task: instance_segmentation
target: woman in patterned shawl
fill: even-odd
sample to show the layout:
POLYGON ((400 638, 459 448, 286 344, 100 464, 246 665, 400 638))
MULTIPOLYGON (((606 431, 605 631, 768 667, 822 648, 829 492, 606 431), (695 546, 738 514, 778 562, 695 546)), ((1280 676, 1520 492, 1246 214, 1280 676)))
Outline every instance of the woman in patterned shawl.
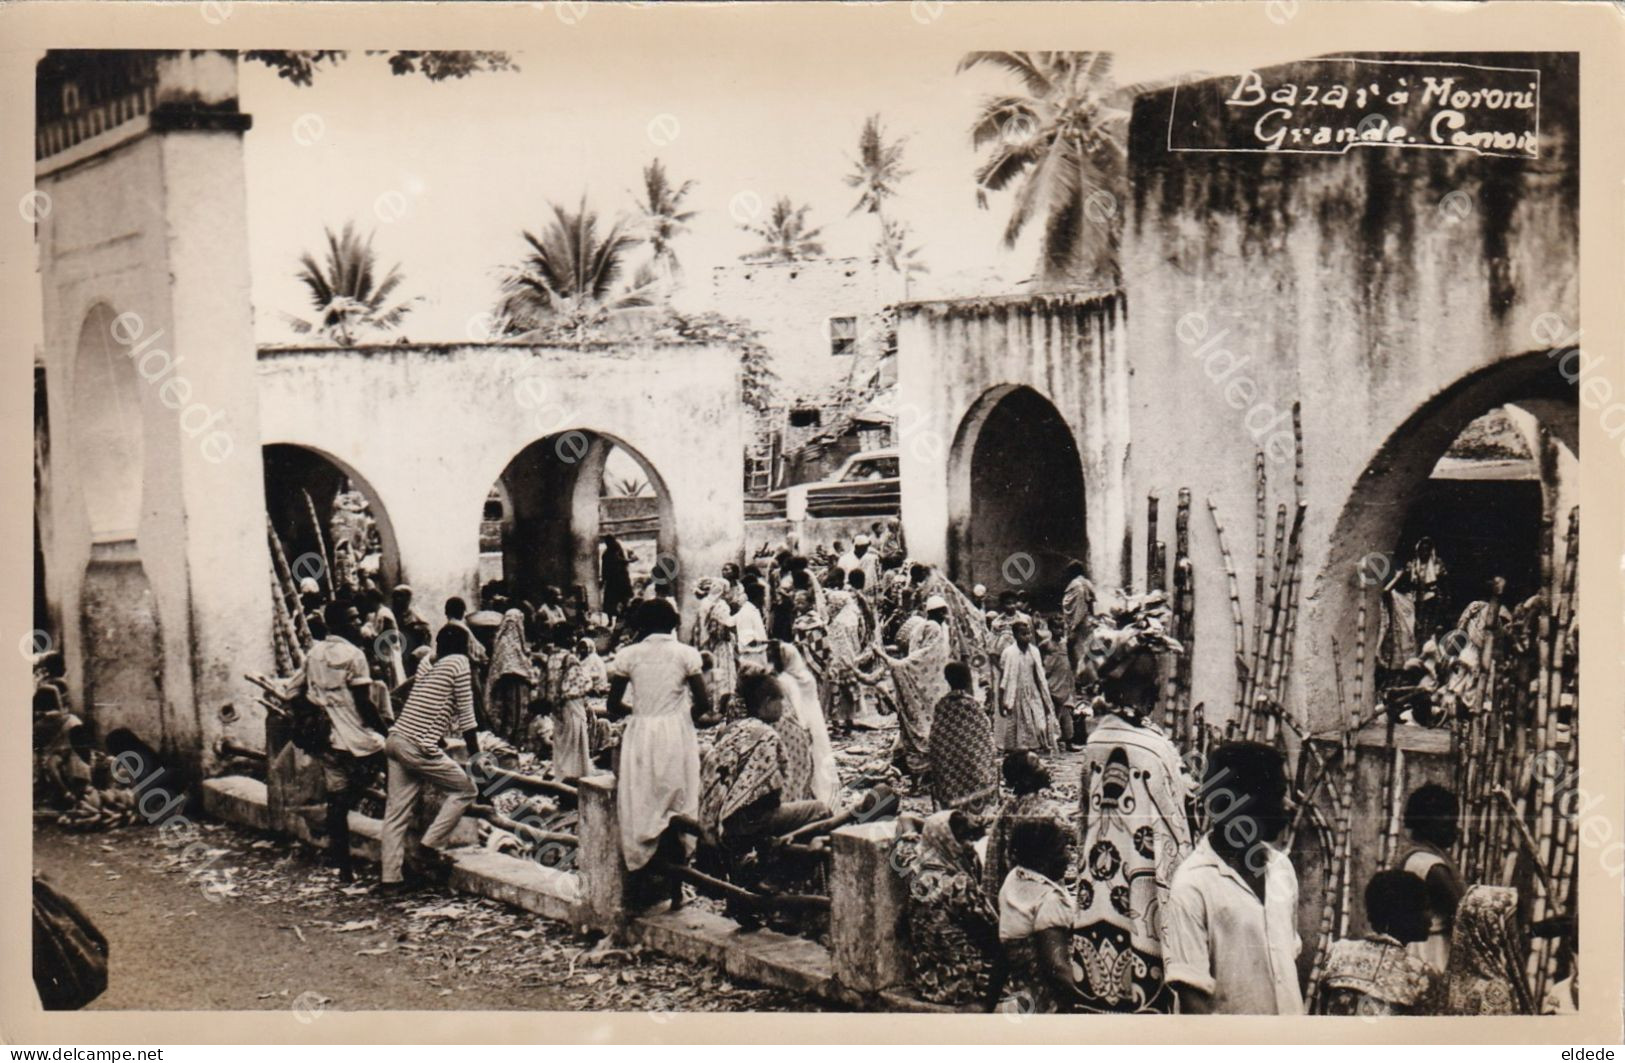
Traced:
POLYGON ((494 640, 485 689, 485 700, 491 725, 498 735, 517 748, 523 748, 532 688, 538 681, 524 633, 524 615, 518 608, 506 610, 494 640))
POLYGON ((899 631, 899 643, 905 655, 899 658, 884 655, 897 695, 898 735, 892 759, 910 775, 920 780, 929 772, 930 763, 927 748, 931 726, 931 716, 937 701, 949 690, 944 670, 950 658, 949 639, 946 629, 948 606, 939 596, 926 601, 926 616, 911 617, 899 631))
POLYGON ((993 901, 982 889, 977 859, 969 841, 975 828, 961 812, 940 811, 930 816, 917 834, 907 834, 897 841, 891 861, 907 883, 909 895, 905 904, 910 985, 922 999, 939 1004, 975 1006, 990 1011, 1001 985, 998 921, 993 901))
POLYGON ((926 613, 925 603, 934 597, 943 599, 947 612, 945 622, 948 633, 951 656, 968 663, 977 677, 978 689, 974 692, 979 696, 986 696, 996 688, 996 661, 992 651, 992 637, 985 614, 954 584, 938 570, 922 564, 911 564, 910 571, 913 588, 913 610, 926 613))
POLYGON ((1534 1010, 1516 945, 1517 890, 1513 888, 1481 884, 1470 886, 1457 909, 1449 959, 1447 1015, 1497 1015, 1532 1014, 1534 1010))
POLYGON ((988 713, 970 694, 973 678, 969 667, 960 661, 950 661, 945 668, 945 677, 951 690, 936 703, 928 744, 931 792, 936 809, 957 809, 976 816, 991 813, 999 804, 999 784, 992 726, 988 713))
POLYGON ((1318 1013, 1343 1016, 1436 1014, 1441 1004, 1442 973, 1408 950, 1410 944, 1425 941, 1429 935, 1428 896, 1424 883, 1408 873, 1389 869, 1373 875, 1365 891, 1366 912, 1372 931, 1363 938, 1339 940, 1331 947, 1318 988, 1318 1013))
POLYGON ((1194 788, 1176 747, 1151 719, 1161 690, 1161 660, 1181 649, 1164 631, 1161 594, 1130 600, 1103 618, 1091 638, 1091 654, 1100 677, 1104 704, 1101 719, 1087 740, 1080 789, 1083 840, 1077 898, 1078 921, 1073 940, 1073 957, 1084 975, 1080 987, 1090 1000, 1089 1009, 1106 1012, 1167 1012, 1174 996, 1165 989, 1161 942, 1164 938, 1164 914, 1174 872, 1194 846, 1185 805, 1194 788))

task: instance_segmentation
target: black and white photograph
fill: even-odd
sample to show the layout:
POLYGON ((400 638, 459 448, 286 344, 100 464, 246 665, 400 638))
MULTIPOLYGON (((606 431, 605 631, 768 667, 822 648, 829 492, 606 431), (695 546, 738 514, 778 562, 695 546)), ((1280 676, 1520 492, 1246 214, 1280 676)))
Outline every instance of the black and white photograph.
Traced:
MULTIPOLYGON (((7 624, 32 680, 32 968, 35 1011, 272 1013, 291 1039, 324 1040, 348 1012, 633 1012, 645 1039, 692 1013, 980 1014, 1087 1042, 1092 1020, 1150 1016, 1188 1038, 1198 1015, 1378 1019, 1527 1017, 1527 1041, 1599 1007, 1619 1026, 1618 689, 1580 688, 1581 584, 1614 602, 1622 564, 1583 546, 1580 435, 1610 470, 1625 453, 1616 343, 1580 346, 1582 86, 1582 48, 1531 50, 1532 37, 1392 32, 1300 47, 1317 3, 1228 4, 1234 39, 1089 33, 1095 5, 741 5, 512 4, 527 32, 411 37, 486 50, 403 50, 394 36, 244 34, 254 4, 196 3, 167 43, 31 50, 33 184, 17 207, 32 247, 7 357, 32 356, 32 609, 7 624), (1581 938, 1607 954, 1609 983, 1581 985, 1581 938), (1581 770, 1582 717, 1603 747, 1581 770)), ((1438 1036, 1385 1025, 1342 1028, 1338 1041, 1438 1036)), ((1587 160, 1618 135, 1585 116, 1587 160)))

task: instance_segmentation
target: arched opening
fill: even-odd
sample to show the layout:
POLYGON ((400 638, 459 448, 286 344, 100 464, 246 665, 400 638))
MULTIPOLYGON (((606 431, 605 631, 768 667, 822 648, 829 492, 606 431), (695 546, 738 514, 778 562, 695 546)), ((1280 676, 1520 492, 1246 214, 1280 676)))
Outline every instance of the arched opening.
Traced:
POLYGON ((1349 633, 1343 648, 1352 643, 1362 593, 1371 609, 1385 614, 1369 620, 1372 637, 1383 631, 1368 666, 1379 673, 1402 664, 1432 635, 1450 631, 1467 604, 1484 599, 1491 578, 1505 578, 1504 605, 1522 601, 1540 590, 1543 521, 1552 521, 1559 539, 1578 490, 1578 409, 1575 383, 1564 378, 1562 362, 1550 352, 1536 351, 1505 360, 1462 379, 1417 410, 1381 447, 1354 487, 1336 525, 1316 596, 1321 602, 1320 630, 1349 633), (1416 611, 1409 633, 1379 591, 1397 577, 1416 611))
POLYGON ((1009 588, 1024 591, 1045 605, 1065 588, 1065 565, 1074 559, 1087 561, 1084 485, 1081 462, 1072 431, 1051 402, 1035 390, 1022 386, 1004 386, 985 393, 966 415, 956 435, 950 459, 948 556, 950 576, 964 587, 982 583, 993 597, 1009 588))
POLYGON ((296 444, 268 444, 262 450, 267 512, 296 578, 315 578, 325 594, 359 590, 364 579, 371 578, 385 591, 402 581, 397 540, 387 514, 374 488, 352 468, 326 452, 296 444))
POLYGON ((133 349, 120 343, 115 332, 116 315, 106 304, 98 304, 87 314, 78 341, 69 407, 71 414, 70 432, 91 534, 94 543, 134 540, 141 510, 143 476, 144 428, 137 360, 151 351, 132 358, 133 349))
POLYGON ((482 589, 498 579, 508 597, 537 602, 546 588, 554 588, 567 600, 579 593, 593 609, 617 606, 627 590, 645 579, 674 579, 676 550, 670 495, 660 474, 644 456, 618 438, 587 430, 569 430, 530 443, 510 461, 484 500, 480 529, 482 589), (627 558, 625 583, 602 570, 604 553, 617 547, 627 558), (606 574, 610 600, 606 603, 606 574))

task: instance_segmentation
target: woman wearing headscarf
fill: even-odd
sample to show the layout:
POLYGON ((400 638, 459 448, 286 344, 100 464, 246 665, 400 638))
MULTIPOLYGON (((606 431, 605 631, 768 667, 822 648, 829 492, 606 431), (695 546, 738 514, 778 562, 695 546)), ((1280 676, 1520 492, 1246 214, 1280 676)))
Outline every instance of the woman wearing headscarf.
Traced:
POLYGON ((695 647, 710 658, 710 666, 707 673, 709 690, 713 706, 726 714, 735 695, 737 684, 737 646, 733 613, 728 601, 728 582, 718 577, 709 577, 702 580, 696 590, 698 610, 695 622, 695 647))
POLYGON ((973 827, 964 813, 944 810, 930 815, 918 832, 904 835, 894 848, 893 863, 907 883, 908 895, 905 907, 910 985, 919 997, 933 1003, 991 1009, 1002 984, 997 914, 992 899, 981 888, 979 863, 971 846, 973 827))
POLYGON ((1447 976, 1448 990, 1447 1015, 1499 1015, 1532 1014, 1534 1010, 1517 947, 1518 932, 1516 924, 1518 901, 1516 888, 1480 884, 1470 887, 1457 908, 1447 976))
POLYGON ((945 667, 945 677, 950 689, 935 705, 928 743, 930 787, 936 809, 957 809, 973 815, 991 814, 999 804, 998 770, 992 726, 987 711, 969 694, 973 680, 969 667, 960 661, 950 661, 945 667))
POLYGON ((499 736, 517 748, 523 748, 532 689, 540 680, 531 662, 530 650, 524 632, 524 614, 516 607, 505 612, 493 643, 485 690, 488 721, 499 736))
POLYGON ((858 713, 862 698, 860 683, 866 676, 874 652, 866 635, 860 597, 845 590, 830 591, 826 598, 832 613, 827 627, 828 665, 824 678, 825 688, 824 695, 830 725, 838 735, 851 732, 853 719, 858 713))
POLYGON ((925 601, 925 615, 911 617, 899 631, 899 643, 904 652, 902 658, 883 654, 897 693, 898 740, 892 757, 912 776, 920 780, 928 773, 930 764, 928 746, 933 711, 937 702, 949 689, 944 670, 950 658, 949 638, 946 628, 948 605, 941 597, 933 596, 925 601))
POLYGON ((1097 708, 1101 719, 1087 740, 1080 790, 1083 831, 1082 863, 1077 888, 1078 921, 1073 939, 1074 959, 1085 975, 1080 986, 1093 1010, 1117 1012, 1164 1012, 1171 1009, 1174 995, 1165 988, 1161 943, 1165 937, 1165 912, 1174 872, 1193 847, 1185 800, 1194 790, 1177 749, 1151 718, 1159 697, 1162 659, 1181 650, 1164 632, 1161 596, 1131 600, 1104 618, 1091 637, 1104 704, 1097 708))

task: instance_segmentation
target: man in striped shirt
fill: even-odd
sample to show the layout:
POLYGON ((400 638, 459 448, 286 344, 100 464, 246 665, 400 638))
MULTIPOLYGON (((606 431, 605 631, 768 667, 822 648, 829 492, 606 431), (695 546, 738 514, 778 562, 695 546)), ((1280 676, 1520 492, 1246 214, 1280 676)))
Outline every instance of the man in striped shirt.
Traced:
POLYGON ((422 785, 427 784, 446 792, 441 809, 421 840, 422 847, 440 853, 460 819, 476 798, 477 789, 469 773, 446 754, 441 743, 454 730, 462 733, 472 765, 479 752, 468 657, 469 647, 467 630, 448 624, 437 633, 435 663, 415 676, 412 690, 384 744, 388 762, 388 793, 382 829, 382 894, 406 893, 408 886, 402 879, 406 833, 412 819, 422 785))

